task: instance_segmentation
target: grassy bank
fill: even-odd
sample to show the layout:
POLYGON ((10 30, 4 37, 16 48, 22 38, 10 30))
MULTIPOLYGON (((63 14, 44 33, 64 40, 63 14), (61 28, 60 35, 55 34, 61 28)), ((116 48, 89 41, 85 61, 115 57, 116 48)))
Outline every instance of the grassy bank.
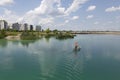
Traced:
POLYGON ((12 35, 15 39, 16 35, 18 39, 18 35, 20 35, 20 39, 23 40, 33 40, 38 39, 42 37, 46 38, 50 38, 53 37, 57 39, 63 39, 74 38, 75 35, 74 35, 69 32, 63 32, 55 30, 53 31, 48 31, 50 30, 44 31, 9 31, 1 30, 0 33, 0 39, 2 39, 6 37, 9 37, 9 35, 12 39, 12 35))
POLYGON ((5 30, 1 30, 0 33, 0 39, 2 39, 6 37, 7 35, 5 30))

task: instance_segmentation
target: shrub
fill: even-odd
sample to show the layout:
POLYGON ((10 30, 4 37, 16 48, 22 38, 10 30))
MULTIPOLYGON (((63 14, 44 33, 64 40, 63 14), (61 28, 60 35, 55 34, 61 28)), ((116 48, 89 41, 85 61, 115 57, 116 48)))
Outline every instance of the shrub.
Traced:
POLYGON ((6 37, 7 35, 6 36, 6 31, 5 30, 1 30, 0 33, 0 39, 2 39, 6 37))
POLYGON ((30 32, 27 31, 23 32, 22 31, 21 37, 20 35, 21 39, 26 40, 34 40, 40 38, 38 36, 30 32))

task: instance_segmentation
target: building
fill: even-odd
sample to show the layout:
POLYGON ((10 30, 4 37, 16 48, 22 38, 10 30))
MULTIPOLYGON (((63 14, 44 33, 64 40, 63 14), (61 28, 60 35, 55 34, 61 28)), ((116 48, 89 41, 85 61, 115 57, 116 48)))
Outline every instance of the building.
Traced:
POLYGON ((8 25, 8 29, 12 29, 12 24, 10 22, 8 25))
POLYGON ((39 25, 38 24, 35 28, 33 25, 30 25, 26 23, 22 24, 16 23, 11 23, 13 24, 9 23, 9 26, 7 22, 8 21, 2 20, 0 20, 0 30, 4 29, 7 30, 7 29, 19 31, 24 31, 28 30, 33 31, 31 30, 37 31, 41 31, 41 26, 39 25))
POLYGON ((41 26, 39 25, 36 26, 36 31, 41 31, 41 26))
POLYGON ((29 25, 26 23, 24 24, 20 24, 20 31, 31 30, 33 30, 33 25, 29 25))
POLYGON ((30 30, 33 30, 33 25, 30 25, 30 30))
POLYGON ((28 30, 32 31, 33 29, 33 25, 28 25, 28 30))
POLYGON ((29 26, 26 22, 24 25, 24 29, 25 31, 28 30, 28 26, 29 26))
POLYGON ((19 31, 20 29, 20 24, 18 23, 13 23, 12 25, 12 29, 15 30, 19 31))
POLYGON ((24 24, 20 24, 20 31, 24 31, 24 24))
POLYGON ((7 21, 3 20, 0 20, 0 30, 6 29, 4 30, 8 29, 8 25, 7 21))

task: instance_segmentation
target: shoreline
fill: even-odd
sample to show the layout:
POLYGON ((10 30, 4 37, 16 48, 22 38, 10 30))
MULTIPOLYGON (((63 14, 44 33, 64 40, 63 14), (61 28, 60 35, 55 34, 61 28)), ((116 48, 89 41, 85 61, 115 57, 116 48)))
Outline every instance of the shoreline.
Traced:
POLYGON ((70 32, 73 34, 109 34, 107 35, 111 34, 116 35, 120 35, 120 31, 76 31, 74 32, 70 32))
MULTIPOLYGON (((109 35, 120 35, 120 31, 107 31, 109 32, 105 31, 73 31, 69 33, 73 34, 80 35, 78 34, 85 35, 93 34, 97 34, 100 35, 98 34, 109 35)), ((4 38, 7 40, 21 40, 20 37, 21 34, 19 34, 15 36, 10 35, 4 38)), ((14 33, 16 33, 15 31, 14 33)), ((45 35, 45 34, 44 33, 44 35, 45 35)))
POLYGON ((20 37, 21 34, 16 35, 18 36, 8 36, 4 38, 7 40, 21 40, 20 37))

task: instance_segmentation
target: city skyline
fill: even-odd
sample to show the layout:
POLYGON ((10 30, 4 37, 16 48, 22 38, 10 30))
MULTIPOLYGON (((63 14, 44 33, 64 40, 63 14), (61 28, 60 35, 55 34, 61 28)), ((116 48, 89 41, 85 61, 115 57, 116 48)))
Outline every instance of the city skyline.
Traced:
POLYGON ((0 20, 0 30, 10 30, 23 31, 27 31, 25 30, 33 31, 31 30, 36 31, 41 31, 42 29, 43 28, 39 25, 34 26, 34 25, 26 23, 23 23, 21 24, 17 22, 15 23, 11 23, 11 24, 5 20, 0 20))
POLYGON ((119 30, 120 32, 120 0, 24 0, 1 0, 0 5, 0 20, 6 20, 11 23, 19 22, 20 23, 26 23, 36 25, 41 25, 43 28, 44 29, 49 27, 51 29, 70 30, 119 30))

